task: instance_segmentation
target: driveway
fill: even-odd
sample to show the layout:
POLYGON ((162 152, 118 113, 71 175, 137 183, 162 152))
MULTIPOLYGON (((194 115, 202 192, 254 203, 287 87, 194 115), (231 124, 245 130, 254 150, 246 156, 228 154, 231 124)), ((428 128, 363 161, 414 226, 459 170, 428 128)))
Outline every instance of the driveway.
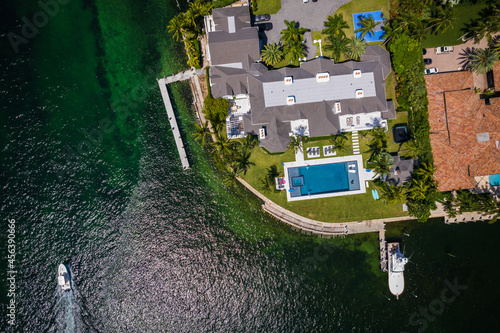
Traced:
MULTIPOLYGON (((319 0, 315 2, 310 1, 304 4, 302 0, 281 0, 281 9, 275 14, 271 15, 271 21, 273 24, 273 29, 269 31, 266 31, 267 43, 278 43, 281 36, 280 32, 286 28, 284 21, 285 20, 298 22, 300 27, 306 28, 312 31, 322 30, 324 28, 323 23, 326 19, 326 17, 334 13, 339 8, 351 0, 319 0)), ((316 53, 316 48, 313 44, 310 32, 305 34, 305 40, 308 51, 308 59, 313 59, 316 53)), ((350 18, 345 18, 343 19, 347 20, 350 18)))
MULTIPOLYGON (((427 68, 437 67, 439 73, 443 72, 458 71, 464 70, 467 64, 468 55, 475 49, 480 48, 487 48, 488 44, 486 38, 483 38, 478 44, 474 44, 474 40, 471 40, 462 44, 453 46, 453 52, 440 54, 435 54, 435 48, 428 48, 426 54, 422 57, 432 59, 432 64, 424 66, 427 68)), ((473 73, 474 86, 482 90, 486 89, 488 86, 486 76, 486 74, 479 74, 473 73)))

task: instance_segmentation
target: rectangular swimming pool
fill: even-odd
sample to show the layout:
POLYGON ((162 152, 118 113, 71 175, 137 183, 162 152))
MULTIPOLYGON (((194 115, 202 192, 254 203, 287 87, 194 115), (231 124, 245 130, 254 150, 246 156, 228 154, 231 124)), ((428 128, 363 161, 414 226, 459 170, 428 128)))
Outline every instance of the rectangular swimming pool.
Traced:
POLYGON ((337 192, 359 190, 360 186, 357 161, 348 161, 350 162, 324 164, 295 167, 289 167, 288 172, 291 197, 304 196, 337 192))

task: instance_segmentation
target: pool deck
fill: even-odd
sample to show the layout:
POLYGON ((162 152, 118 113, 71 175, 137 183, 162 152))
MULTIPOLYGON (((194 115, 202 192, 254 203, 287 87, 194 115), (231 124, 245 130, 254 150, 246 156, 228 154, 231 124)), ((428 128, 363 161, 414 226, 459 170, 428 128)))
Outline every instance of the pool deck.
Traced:
POLYGON ((306 166, 336 163, 342 163, 356 161, 358 166, 358 171, 360 190, 344 191, 320 194, 316 194, 305 196, 292 197, 289 191, 290 189, 290 182, 286 181, 285 188, 287 195, 287 201, 295 201, 312 199, 332 197, 366 193, 366 187, 365 180, 373 180, 373 173, 367 172, 363 167, 362 155, 350 155, 348 156, 324 158, 312 160, 290 162, 284 163, 284 171, 285 179, 288 180, 289 178, 288 168, 295 167, 302 167, 306 166))

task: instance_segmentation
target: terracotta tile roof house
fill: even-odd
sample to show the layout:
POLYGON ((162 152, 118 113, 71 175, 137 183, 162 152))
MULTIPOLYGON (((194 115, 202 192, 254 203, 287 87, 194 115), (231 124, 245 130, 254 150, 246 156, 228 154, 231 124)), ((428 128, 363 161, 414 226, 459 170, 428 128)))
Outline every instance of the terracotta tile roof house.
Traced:
POLYGON ((258 33, 256 27, 251 27, 248 7, 214 9, 211 16, 205 18, 210 62, 210 83, 212 95, 217 98, 221 97, 229 99, 232 105, 230 114, 226 122, 228 138, 238 138, 248 134, 259 134, 259 144, 272 153, 285 151, 292 136, 301 133, 314 137, 332 135, 341 131, 364 130, 379 125, 387 125, 387 119, 395 119, 394 102, 386 100, 385 87, 385 79, 391 71, 390 55, 380 45, 368 47, 360 62, 351 61, 339 64, 330 59, 318 58, 303 63, 297 68, 287 67, 269 71, 260 61, 260 53, 258 33))
POLYGON ((428 94, 429 109, 430 137, 436 169, 434 176, 440 191, 445 191, 474 188, 476 184, 473 177, 500 174, 500 99, 496 98, 490 99, 492 105, 485 105, 485 101, 476 98, 473 84, 472 73, 468 71, 461 71, 429 75, 425 75, 428 94))

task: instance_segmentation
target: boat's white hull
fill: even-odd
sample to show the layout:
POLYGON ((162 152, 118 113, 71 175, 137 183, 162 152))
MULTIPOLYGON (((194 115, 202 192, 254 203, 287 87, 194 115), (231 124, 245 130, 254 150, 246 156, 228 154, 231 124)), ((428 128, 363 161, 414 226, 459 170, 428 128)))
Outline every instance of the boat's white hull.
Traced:
POLYGON ((71 289, 70 278, 69 273, 65 265, 64 264, 60 264, 58 270, 58 283, 61 288, 63 291, 67 291, 71 289))
POLYGON ((388 281, 389 279, 389 287, 390 291, 393 295, 398 296, 402 294, 404 290, 404 277, 403 272, 393 272, 388 274, 389 276, 388 281))

